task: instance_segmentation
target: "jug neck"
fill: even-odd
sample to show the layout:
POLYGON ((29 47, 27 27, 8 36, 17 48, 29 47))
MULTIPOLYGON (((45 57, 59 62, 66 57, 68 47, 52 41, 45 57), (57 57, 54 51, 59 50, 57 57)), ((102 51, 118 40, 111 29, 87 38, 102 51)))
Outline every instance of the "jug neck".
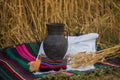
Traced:
POLYGON ((47 23, 48 35, 64 35, 64 24, 60 23, 49 23, 48 25, 47 23))

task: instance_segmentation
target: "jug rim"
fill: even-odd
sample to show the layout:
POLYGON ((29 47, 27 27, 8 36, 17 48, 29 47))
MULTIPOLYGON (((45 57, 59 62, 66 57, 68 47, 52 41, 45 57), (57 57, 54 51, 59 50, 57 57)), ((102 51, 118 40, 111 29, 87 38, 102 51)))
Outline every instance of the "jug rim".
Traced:
POLYGON ((50 26, 57 26, 64 27, 65 24, 63 23, 49 23, 45 25, 50 26))

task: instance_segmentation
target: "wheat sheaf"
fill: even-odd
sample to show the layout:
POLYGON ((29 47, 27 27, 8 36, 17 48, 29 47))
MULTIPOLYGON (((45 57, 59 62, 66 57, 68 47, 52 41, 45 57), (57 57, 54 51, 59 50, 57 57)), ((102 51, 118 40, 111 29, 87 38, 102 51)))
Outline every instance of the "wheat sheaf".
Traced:
POLYGON ((69 65, 73 68, 77 68, 81 66, 85 66, 83 67, 88 66, 100 61, 103 61, 104 58, 108 56, 115 56, 120 55, 120 45, 116 45, 116 46, 109 48, 98 51, 94 53, 86 54, 85 52, 81 52, 76 54, 72 56, 71 57, 71 61, 68 62, 69 65))

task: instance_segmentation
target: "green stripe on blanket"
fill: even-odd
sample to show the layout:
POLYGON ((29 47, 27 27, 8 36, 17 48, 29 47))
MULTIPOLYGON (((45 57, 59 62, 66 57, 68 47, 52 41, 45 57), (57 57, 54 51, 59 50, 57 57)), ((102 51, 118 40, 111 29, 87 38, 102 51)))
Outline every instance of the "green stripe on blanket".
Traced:
POLYGON ((37 43, 27 43, 25 44, 29 51, 33 53, 32 54, 36 57, 37 57, 40 46, 40 42, 35 42, 37 43))
POLYGON ((18 57, 15 56, 12 51, 11 48, 8 48, 5 52, 7 53, 8 57, 9 57, 16 62, 22 66, 25 70, 29 70, 29 65, 27 65, 25 61, 24 61, 18 57))
POLYGON ((5 69, 4 71, 3 68, 0 67, 0 74, 2 79, 5 80, 12 80, 12 78, 8 75, 10 74, 6 73, 5 69))

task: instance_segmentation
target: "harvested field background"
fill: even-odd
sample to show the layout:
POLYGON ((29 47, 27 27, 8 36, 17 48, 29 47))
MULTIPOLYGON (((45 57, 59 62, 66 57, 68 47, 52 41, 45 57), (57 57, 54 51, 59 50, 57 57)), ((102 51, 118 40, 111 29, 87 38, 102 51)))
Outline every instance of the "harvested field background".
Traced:
POLYGON ((47 33, 46 28, 46 24, 52 22, 60 22, 65 24, 65 29, 68 31, 69 35, 72 35, 77 32, 80 31, 80 33, 84 34, 94 32, 95 32, 101 35, 100 36, 98 40, 97 39, 98 42, 107 46, 115 45, 120 43, 120 0, 0 0, 0 48, 5 47, 17 44, 21 44, 22 43, 39 41, 43 40, 46 36, 47 33))

